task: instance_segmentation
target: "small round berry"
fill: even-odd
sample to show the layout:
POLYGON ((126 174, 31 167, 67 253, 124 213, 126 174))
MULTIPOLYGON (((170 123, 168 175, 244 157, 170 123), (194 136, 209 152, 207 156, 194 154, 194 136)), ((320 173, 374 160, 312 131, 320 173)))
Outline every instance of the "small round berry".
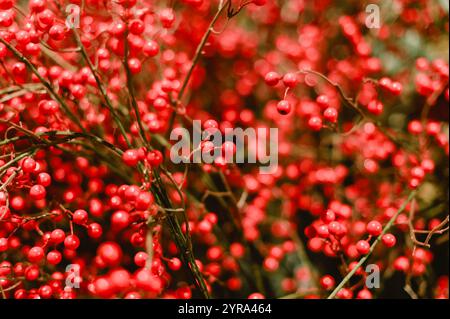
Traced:
POLYGON ((371 221, 367 224, 366 229, 367 231, 370 235, 375 236, 379 236, 381 233, 383 229, 381 223, 380 223, 377 221, 371 221))
POLYGON ((281 78, 279 74, 275 72, 270 72, 266 74, 265 79, 266 84, 270 86, 276 86, 279 82, 281 78))
POLYGON ((25 158, 21 164, 21 167, 24 173, 31 173, 35 170, 36 166, 36 161, 32 158, 29 157, 25 158))
POLYGON ((64 26, 57 24, 55 25, 54 25, 50 28, 48 33, 51 39, 55 41, 60 41, 64 39, 66 35, 66 31, 64 27, 64 26))
POLYGON ((390 78, 385 77, 381 78, 378 82, 379 86, 386 90, 390 90, 392 85, 392 80, 390 78))
POLYGON ((212 119, 210 119, 206 120, 203 124, 203 128, 206 130, 213 129, 218 129, 219 127, 219 126, 218 122, 212 119))
POLYGON ((316 228, 317 234, 319 237, 323 238, 327 238, 329 235, 329 233, 327 225, 321 225, 316 228))
POLYGON ((79 209, 74 212, 72 216, 72 219, 75 224, 83 225, 84 224, 88 221, 88 214, 85 210, 79 209))
POLYGON ((44 299, 50 299, 53 294, 53 290, 50 285, 44 285, 40 287, 38 291, 40 297, 44 299))
POLYGON ((296 74, 294 73, 288 73, 284 75, 283 80, 284 85, 290 88, 294 88, 298 83, 298 78, 296 74))
POLYGON ((408 258, 404 256, 400 256, 395 260, 394 261, 393 265, 395 270, 404 272, 408 271, 409 267, 410 267, 410 263, 408 258))
POLYGON ((124 163, 128 166, 136 166, 139 161, 139 155, 137 150, 133 149, 128 149, 130 150, 126 150, 122 155, 122 159, 124 163))
POLYGON ((140 251, 142 252, 137 252, 134 257, 134 261, 137 266, 140 267, 144 267, 148 259, 148 255, 147 253, 140 251))
POLYGON ((130 58, 128 61, 128 65, 129 69, 132 74, 138 74, 142 69, 142 65, 138 58, 130 58))
POLYGON ((74 235, 70 235, 66 237, 64 241, 64 245, 67 249, 71 250, 75 250, 79 247, 80 243, 78 236, 74 235))
POLYGON ((396 240, 395 236, 389 233, 388 234, 384 234, 381 239, 384 245, 389 248, 395 246, 396 242, 396 240))
POLYGON ((51 182, 51 177, 48 173, 42 172, 40 173, 39 173, 36 180, 38 184, 43 186, 46 187, 50 186, 51 182))
POLYGON ((62 256, 60 252, 56 250, 52 250, 54 251, 50 251, 47 255, 47 262, 52 265, 56 265, 60 263, 62 259, 62 256))
POLYGON ((361 240, 356 243, 356 248, 358 252, 362 255, 366 255, 369 251, 370 249, 370 243, 365 240, 361 240))
POLYGON ((265 299, 265 296, 260 293, 253 293, 249 295, 248 298, 249 299, 265 299))
POLYGON ((308 127, 310 128, 314 131, 319 131, 321 130, 323 125, 322 120, 320 117, 316 116, 312 116, 308 121, 308 127))
POLYGON ((320 280, 320 284, 323 288, 323 289, 327 290, 331 290, 335 285, 335 280, 332 276, 328 275, 324 275, 320 280))
POLYGON ((403 87, 401 83, 399 82, 393 82, 390 88, 390 91, 395 95, 400 95, 402 93, 403 87))
POLYGON ((159 52, 159 46, 157 42, 152 40, 150 40, 144 44, 143 51, 145 55, 149 57, 153 57, 157 55, 159 52))
POLYGON ((159 18, 164 28, 171 28, 175 20, 175 16, 174 11, 170 8, 166 8, 161 11, 159 15, 159 18))
POLYGON ((336 221, 333 221, 328 224, 328 229, 329 233, 335 236, 340 237, 344 236, 346 231, 345 230, 344 226, 340 222, 336 221))
POLYGON ((181 259, 176 258, 172 258, 168 263, 169 268, 173 271, 179 271, 177 270, 181 269, 182 264, 180 260, 181 259))
POLYGON ((335 220, 336 217, 334 211, 330 210, 332 209, 327 209, 321 216, 321 220, 325 223, 327 224, 330 223, 335 220))
POLYGON ((130 221, 130 217, 129 213, 123 210, 119 210, 115 212, 114 212, 112 216, 111 217, 111 224, 114 230, 121 230, 125 228, 129 225, 130 221))
POLYGON ((101 237, 103 232, 102 227, 100 224, 96 223, 92 223, 88 225, 88 236, 92 238, 96 239, 101 237))
POLYGON ((376 100, 371 100, 367 106, 368 111, 375 115, 380 115, 383 111, 384 107, 382 103, 380 101, 376 100))
POLYGON ((44 186, 40 185, 35 185, 31 187, 29 193, 30 197, 35 200, 40 200, 45 198, 46 196, 46 191, 44 186))
POLYGON ((286 100, 281 100, 277 105, 277 111, 282 115, 286 115, 290 113, 292 108, 290 102, 286 100))
POLYGON ((149 152, 147 156, 147 160, 152 167, 157 167, 163 163, 163 154, 158 150, 154 150, 150 152, 149 152))
POLYGON ((143 33, 145 29, 145 25, 144 24, 141 20, 137 19, 135 19, 129 22, 129 29, 130 33, 137 35, 139 35, 143 33))
POLYGON ((337 121, 338 116, 338 112, 335 108, 331 107, 329 107, 324 111, 323 115, 325 119, 332 123, 336 123, 337 121))
POLYGON ((7 250, 8 248, 8 239, 6 238, 0 238, 0 252, 3 252, 7 250))
POLYGON ((41 261, 44 257, 44 249, 43 251, 42 247, 36 246, 34 247, 32 247, 28 252, 27 257, 30 262, 35 263, 41 261))
POLYGON ((337 298, 342 299, 351 299, 353 297, 353 293, 352 290, 346 288, 342 288, 337 294, 337 298))
POLYGON ((420 121, 416 120, 415 120, 408 122, 408 129, 409 133, 416 135, 420 134, 423 130, 423 127, 420 121))
POLYGON ((330 103, 329 97, 326 95, 322 95, 324 94, 320 95, 316 98, 316 100, 317 104, 323 109, 329 107, 330 103))
MULTIPOLYGON (((252 3, 258 6, 263 6, 267 4, 267 0, 253 0, 252 3)), ((251 299, 253 298, 248 298, 251 299)))
POLYGON ((372 293, 367 289, 363 289, 359 291, 356 298, 359 299, 372 299, 372 293))
POLYGON ((115 266, 119 264, 122 258, 122 251, 120 247, 117 243, 113 242, 105 242, 101 244, 97 250, 98 255, 105 264, 109 266, 115 266))
POLYGON ((51 233, 50 235, 50 239, 53 244, 58 244, 63 242, 66 236, 65 237, 65 232, 61 229, 54 229, 51 233))

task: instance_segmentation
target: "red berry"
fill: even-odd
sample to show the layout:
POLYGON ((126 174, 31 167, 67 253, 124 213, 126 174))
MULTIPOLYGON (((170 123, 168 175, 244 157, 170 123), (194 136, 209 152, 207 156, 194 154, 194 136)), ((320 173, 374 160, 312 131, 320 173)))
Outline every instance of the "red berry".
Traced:
POLYGON ((51 178, 49 174, 44 172, 40 173, 39 173, 37 177, 37 182, 38 184, 43 186, 46 187, 50 186, 51 182, 51 178))
POLYGON ((163 163, 163 156, 161 152, 157 150, 152 150, 154 151, 149 152, 147 156, 147 159, 149 163, 152 167, 157 167, 163 163))
MULTIPOLYGON (((258 6, 263 6, 267 4, 267 0, 252 0, 252 4, 253 3, 258 6)), ((253 298, 248 298, 251 299, 253 298)))
POLYGON ((128 65, 130 70, 132 74, 137 74, 141 71, 142 67, 142 65, 140 61, 136 58, 130 58, 128 61, 128 65))
POLYGON ((371 100, 367 106, 368 111, 375 115, 380 115, 383 111, 384 106, 383 105, 380 101, 376 100, 371 100))
POLYGON ((75 250, 79 247, 80 243, 78 236, 74 235, 70 235, 66 237, 64 241, 64 245, 67 249, 71 250, 75 250))
POLYGON ((74 212, 72 216, 72 219, 75 224, 83 225, 84 224, 88 221, 88 213, 84 210, 79 209, 74 212))
POLYGON ((367 224, 366 229, 367 231, 370 235, 375 236, 379 236, 381 233, 383 229, 381 223, 380 223, 377 221, 371 221, 367 224))
POLYGON ((33 159, 29 157, 28 157, 24 159, 21 165, 22 170, 26 173, 31 173, 35 170, 36 166, 36 161, 33 159))
POLYGON ((356 248, 361 255, 365 255, 369 252, 370 248, 370 244, 366 241, 365 240, 361 240, 356 243, 356 248))
POLYGON ((122 159, 124 163, 128 166, 136 166, 139 161, 139 156, 138 151, 133 149, 128 149, 130 150, 126 150, 122 155, 122 159))
POLYGON ((309 128, 310 128, 314 131, 320 131, 322 128, 322 119, 320 117, 316 116, 313 116, 309 119, 308 124, 309 128))
POLYGON ((270 72, 266 74, 265 79, 266 84, 270 86, 274 86, 278 84, 281 78, 279 74, 275 72, 270 72))
POLYGON ((62 256, 60 252, 56 250, 52 250, 54 251, 50 251, 47 255, 47 261, 52 265, 56 265, 60 263, 62 259, 62 256))
POLYGON ((99 246, 97 250, 97 254, 106 265, 111 266, 117 266, 120 262, 122 258, 122 251, 120 247, 117 243, 113 242, 104 242, 99 246))
POLYGON ((325 275, 320 279, 320 283, 324 290, 330 290, 334 287, 335 283, 335 279, 331 276, 329 275, 325 275))
POLYGON ((3 252, 7 250, 8 248, 8 239, 6 238, 0 238, 0 252, 3 252))
POLYGON ((290 88, 294 88, 298 83, 298 78, 296 74, 294 73, 288 73, 284 75, 283 80, 284 85, 290 88))
POLYGON ((43 185, 35 185, 31 187, 29 193, 31 198, 35 200, 40 200, 45 198, 46 196, 46 191, 43 185))
POLYGON ((88 225, 88 233, 89 237, 96 239, 101 237, 103 232, 101 225, 97 223, 92 223, 88 225))
POLYGON ((324 112, 323 115, 325 119, 332 123, 337 123, 338 113, 336 109, 332 107, 328 107, 324 112))
POLYGON ((52 243, 57 244, 64 242, 66 236, 65 235, 64 231, 60 229, 56 229, 52 231, 50 235, 50 239, 52 243))
POLYGON ((249 298, 247 299, 265 299, 264 295, 263 295, 259 293, 253 293, 247 297, 249 298))
POLYGON ((166 8, 161 11, 159 15, 160 21, 164 28, 171 28, 175 20, 175 15, 172 9, 170 8, 166 8))
POLYGON ((157 55, 159 52, 159 46, 156 41, 150 40, 144 44, 143 51, 145 55, 149 57, 153 57, 157 55))

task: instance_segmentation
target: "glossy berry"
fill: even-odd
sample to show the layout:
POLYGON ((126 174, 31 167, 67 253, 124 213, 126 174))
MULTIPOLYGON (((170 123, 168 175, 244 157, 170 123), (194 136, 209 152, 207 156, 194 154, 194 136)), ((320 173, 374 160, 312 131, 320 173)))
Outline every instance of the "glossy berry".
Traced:
POLYGON ((280 75, 278 73, 274 72, 270 72, 266 74, 265 79, 266 84, 270 86, 274 86, 278 84, 281 79, 280 75))
POLYGON ((123 161, 126 165, 131 166, 136 166, 139 161, 139 155, 137 150, 127 150, 123 153, 122 158, 123 161))
POLYGON ((356 243, 356 248, 361 255, 364 255, 368 253, 370 249, 370 245, 367 241, 363 240, 361 240, 356 243))
POLYGON ((73 222, 77 224, 82 225, 86 223, 88 219, 88 214, 85 210, 81 210, 81 209, 79 210, 75 210, 77 211, 73 212, 72 218, 73 222))
POLYGON ((71 250, 75 250, 79 247, 80 243, 78 236, 74 235, 69 235, 65 238, 64 242, 64 246, 68 249, 71 250))
POLYGON ((29 193, 30 197, 35 200, 40 200, 45 198, 46 196, 46 192, 45 188, 41 185, 35 185, 31 187, 29 193))

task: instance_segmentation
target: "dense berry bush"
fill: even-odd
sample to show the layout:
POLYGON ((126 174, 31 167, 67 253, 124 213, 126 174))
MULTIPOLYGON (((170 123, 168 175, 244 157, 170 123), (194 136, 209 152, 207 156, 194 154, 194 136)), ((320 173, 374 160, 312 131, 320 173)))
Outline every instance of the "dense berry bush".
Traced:
MULTIPOLYGON (((444 1, 406 0, 376 1, 368 12, 365 1, 253 0, 0 0, 0 293, 3 298, 184 298, 207 297, 273 298, 374 298, 383 297, 448 298, 448 181, 449 129, 448 4, 444 1), (203 129, 223 131, 227 128, 278 128, 278 166, 272 174, 262 174, 255 163, 228 163, 223 154, 210 163, 174 164, 169 157, 171 131, 192 127, 193 120, 202 120, 203 129), (367 286, 368 265, 380 273, 380 287, 367 286)), ((194 152, 211 153, 215 145, 205 140, 194 152)), ((233 141, 222 144, 221 151, 237 152, 233 141)))

